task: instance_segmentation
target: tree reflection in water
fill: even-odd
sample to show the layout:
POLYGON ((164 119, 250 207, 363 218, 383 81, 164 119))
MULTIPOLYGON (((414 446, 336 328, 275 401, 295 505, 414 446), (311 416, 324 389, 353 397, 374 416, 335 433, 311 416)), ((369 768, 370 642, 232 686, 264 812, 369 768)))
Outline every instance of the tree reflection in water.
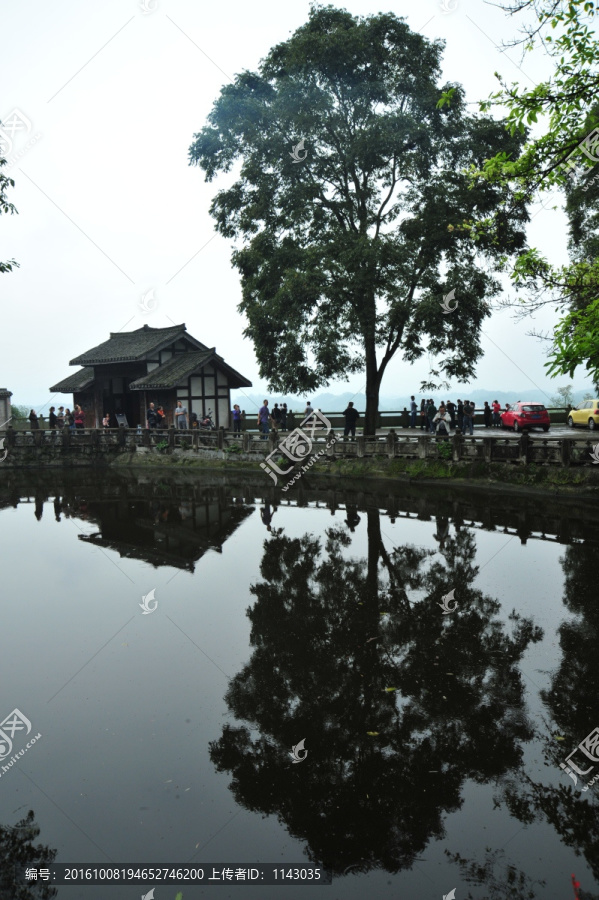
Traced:
POLYGON ((57 895, 57 889, 42 881, 34 881, 27 884, 15 883, 15 867, 49 868, 58 853, 45 845, 34 845, 33 841, 41 832, 34 820, 34 813, 31 809, 25 818, 12 827, 0 825, 0 897, 12 900, 50 900, 57 895))
MULTIPOLYGON (((597 543, 573 543, 566 548, 561 561, 565 578, 564 604, 575 618, 561 623, 558 630, 562 658, 559 666, 552 675, 550 688, 539 693, 550 716, 545 728, 536 735, 542 746, 544 759, 550 770, 559 774, 556 786, 535 781, 523 771, 504 791, 503 798, 512 814, 525 824, 541 821, 549 822, 564 843, 586 859, 595 879, 599 881, 599 807, 596 794, 597 784, 586 792, 581 790, 587 779, 580 778, 576 787, 558 767, 599 722, 597 699, 599 692, 599 671, 597 667, 597 649, 599 645, 599 609, 596 591, 597 563, 599 556, 597 543)), ((580 897, 589 900, 597 900, 597 895, 582 891, 580 897)))
POLYGON ((238 803, 250 810, 277 817, 293 836, 305 842, 310 860, 333 868, 334 873, 382 868, 392 873, 410 865, 431 840, 444 835, 443 816, 460 808, 462 784, 469 779, 484 784, 520 767, 523 744, 534 736, 524 705, 524 690, 518 664, 528 645, 541 639, 542 633, 530 620, 511 612, 509 628, 498 618, 499 603, 472 586, 476 573, 474 535, 460 528, 439 542, 443 563, 429 551, 405 545, 388 551, 383 543, 378 509, 367 510, 368 556, 363 560, 348 556, 351 539, 344 528, 328 529, 325 545, 309 534, 293 539, 278 533, 265 542, 261 569, 262 581, 250 588, 255 600, 249 612, 253 658, 232 681, 226 697, 231 712, 247 726, 225 726, 221 738, 210 745, 211 757, 218 770, 232 773, 231 789, 238 803), (456 588, 457 612, 444 616, 437 605, 450 589, 456 588), (289 750, 305 737, 308 755, 304 763, 293 765, 289 750))

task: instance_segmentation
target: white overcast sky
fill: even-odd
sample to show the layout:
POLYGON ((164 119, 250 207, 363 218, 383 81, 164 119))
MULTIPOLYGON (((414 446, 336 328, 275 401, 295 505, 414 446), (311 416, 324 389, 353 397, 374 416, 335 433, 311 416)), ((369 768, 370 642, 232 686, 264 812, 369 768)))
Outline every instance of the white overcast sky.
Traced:
MULTIPOLYGON (((2 308, 0 386, 13 390, 13 402, 43 406, 49 399, 48 387, 73 371, 67 361, 107 338, 110 331, 185 322, 190 333, 219 352, 263 392, 252 344, 242 336, 244 321, 236 309, 241 297, 238 275, 230 263, 230 243, 216 234, 207 209, 219 183, 205 184, 201 170, 187 165, 187 152, 194 133, 200 130, 223 84, 243 69, 255 70, 268 51, 308 19, 308 0, 282 4, 279 0, 227 0, 221 3, 198 3, 191 0, 145 0, 150 12, 137 0, 108 0, 95 4, 71 0, 12 2, 3 7, 3 48, 0 57, 1 119, 17 109, 32 123, 29 134, 16 135, 12 156, 35 140, 9 172, 17 184, 9 194, 20 215, 0 217, 0 259, 17 258, 21 268, 0 277, 2 308), (140 298, 150 290, 149 313, 141 312, 140 298)), ((521 71, 519 51, 500 52, 498 45, 515 34, 518 22, 482 0, 445 0, 451 11, 444 12, 441 0, 399 0, 392 4, 378 0, 350 0, 337 4, 357 16, 390 10, 428 37, 446 40, 443 79, 461 82, 473 103, 497 88, 496 70, 515 82, 536 81, 549 70, 543 54, 527 58, 521 71)), ((549 309, 534 322, 516 323, 508 311, 497 313, 485 324, 484 351, 473 388, 520 390, 535 384, 552 395, 557 385, 545 377, 543 348, 526 331, 551 329, 557 316, 549 309)), ((537 206, 529 236, 554 262, 567 260, 564 214, 537 206)), ((386 372, 381 394, 396 395, 416 389, 429 370, 425 360, 413 367, 396 358, 386 372)), ((361 391, 364 378, 357 376, 330 386, 331 392, 361 391)), ((574 386, 586 386, 581 375, 574 386)))

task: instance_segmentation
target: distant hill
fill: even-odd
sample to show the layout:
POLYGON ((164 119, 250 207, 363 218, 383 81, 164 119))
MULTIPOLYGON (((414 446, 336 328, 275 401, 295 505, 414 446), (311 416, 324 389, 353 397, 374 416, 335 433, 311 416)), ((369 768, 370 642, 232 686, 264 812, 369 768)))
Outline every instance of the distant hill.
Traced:
MULTIPOLYGON (((521 400, 530 400, 550 405, 551 392, 546 394, 537 389, 524 388, 519 391, 508 392, 500 391, 470 390, 466 389, 437 393, 433 392, 433 397, 437 403, 442 400, 468 399, 474 401, 476 407, 482 407, 485 401, 491 402, 497 399, 501 406, 521 400)), ((361 411, 365 410, 366 400, 364 393, 354 394, 348 391, 340 394, 326 393, 315 394, 310 397, 312 406, 326 412, 339 412, 345 409, 349 401, 353 401, 356 408, 361 411)), ((238 391, 232 391, 232 402, 239 404, 246 414, 257 413, 258 408, 262 405, 265 395, 251 394, 243 394, 238 391)), ((381 396, 379 406, 380 411, 401 410, 409 407, 410 395, 393 396, 381 396)), ((307 401, 293 397, 274 395, 266 395, 271 407, 275 402, 281 404, 285 402, 290 410, 303 412, 307 401)), ((575 404, 581 402, 585 394, 592 390, 592 388, 578 390, 573 392, 575 404)), ((416 395, 417 402, 430 395, 416 395)))

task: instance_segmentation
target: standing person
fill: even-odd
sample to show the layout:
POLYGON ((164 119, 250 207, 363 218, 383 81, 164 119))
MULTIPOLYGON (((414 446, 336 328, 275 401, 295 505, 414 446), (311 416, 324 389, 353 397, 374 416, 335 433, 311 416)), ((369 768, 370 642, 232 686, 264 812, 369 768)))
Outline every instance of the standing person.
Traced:
POLYGON ((73 432, 75 428, 75 422, 73 413, 71 413, 70 409, 66 407, 65 412, 65 425, 73 432))
POLYGON ((450 426, 451 430, 454 430, 456 426, 456 404, 452 401, 448 401, 447 406, 447 411, 449 412, 450 420, 450 426))
POLYGON ((275 403, 271 413, 272 425, 273 431, 277 434, 279 427, 280 423, 281 413, 278 404, 279 403, 275 403))
POLYGON ((420 426, 421 430, 426 430, 427 424, 427 416, 426 412, 427 402, 424 398, 421 402, 420 411, 420 426))
POLYGON ((310 401, 307 401, 307 405, 304 414, 304 424, 309 424, 314 411, 311 405, 310 401))
POLYGON ((146 415, 146 427, 149 429, 156 429, 157 423, 157 416, 155 406, 153 402, 150 402, 146 415))
POLYGON ((473 424, 474 408, 474 404, 465 399, 463 407, 463 433, 469 432, 470 435, 473 435, 473 424))
POLYGON ((157 431, 162 432, 166 425, 166 416, 162 406, 158 405, 156 412, 156 423, 157 431))
POLYGON ((52 430, 56 430, 57 424, 57 417, 55 413, 55 407, 51 405, 49 412, 49 428, 52 430))
POLYGON ((57 428, 61 431, 64 427, 65 421, 64 408, 65 407, 61 406, 58 408, 57 419, 57 428))
POLYGON ((110 424, 110 418, 108 413, 106 413, 103 418, 102 421, 102 426, 105 428, 109 428, 110 424))
POLYGON ((39 424, 37 415, 32 408, 28 417, 30 424, 31 430, 39 429, 39 424))
POLYGON ((178 399, 177 406, 175 410, 175 419, 176 427, 182 430, 187 430, 187 408, 183 406, 182 401, 178 399))
POLYGON ((286 432, 287 429, 287 404, 283 402, 281 409, 281 429, 286 432))
POLYGON ((436 431, 438 435, 448 437, 449 433, 450 416, 445 405, 442 402, 433 420, 433 426, 436 426, 436 431))
POLYGON ((434 432, 435 428, 433 424, 433 419, 436 414, 437 410, 434 403, 434 399, 429 399, 427 407, 427 422, 428 426, 427 430, 432 433, 434 432))
POLYGON ((491 427, 492 423, 492 410, 487 401, 485 401, 483 410, 484 424, 485 428, 491 427))
POLYGON ((416 428, 417 404, 416 404, 414 395, 412 395, 410 402, 410 428, 416 428))
POLYGON ((360 415, 357 410, 355 410, 353 402, 351 400, 344 412, 345 420, 344 436, 351 434, 351 436, 355 437, 356 422, 360 415))
POLYGON ((493 420, 493 427, 501 427, 501 418, 500 414, 501 412, 501 408, 500 403, 495 399, 492 404, 493 420))
POLYGON ((84 429, 84 412, 81 407, 81 406, 77 404, 74 411, 74 423, 76 429, 84 429))
POLYGON ((233 422, 233 429, 234 433, 241 433, 241 411, 239 405, 235 404, 233 408, 232 414, 233 422))
POLYGON ((268 402, 265 398, 263 402, 263 406, 259 409, 257 421, 258 423, 258 427, 261 433, 261 439, 266 440, 268 435, 270 414, 268 406, 268 402))
POLYGON ((464 406, 462 400, 458 398, 457 403, 457 423, 460 430, 463 434, 464 426, 464 406))

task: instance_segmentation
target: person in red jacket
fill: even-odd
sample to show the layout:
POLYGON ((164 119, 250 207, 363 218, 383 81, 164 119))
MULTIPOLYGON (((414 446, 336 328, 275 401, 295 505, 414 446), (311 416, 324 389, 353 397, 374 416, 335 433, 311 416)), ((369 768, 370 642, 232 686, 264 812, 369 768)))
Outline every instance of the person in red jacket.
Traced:
POLYGON ((79 404, 75 406, 74 414, 75 428, 78 429, 84 429, 84 412, 79 404))
POLYGON ((501 427, 501 417, 500 419, 501 408, 500 403, 496 400, 492 402, 493 418, 493 427, 501 427))

